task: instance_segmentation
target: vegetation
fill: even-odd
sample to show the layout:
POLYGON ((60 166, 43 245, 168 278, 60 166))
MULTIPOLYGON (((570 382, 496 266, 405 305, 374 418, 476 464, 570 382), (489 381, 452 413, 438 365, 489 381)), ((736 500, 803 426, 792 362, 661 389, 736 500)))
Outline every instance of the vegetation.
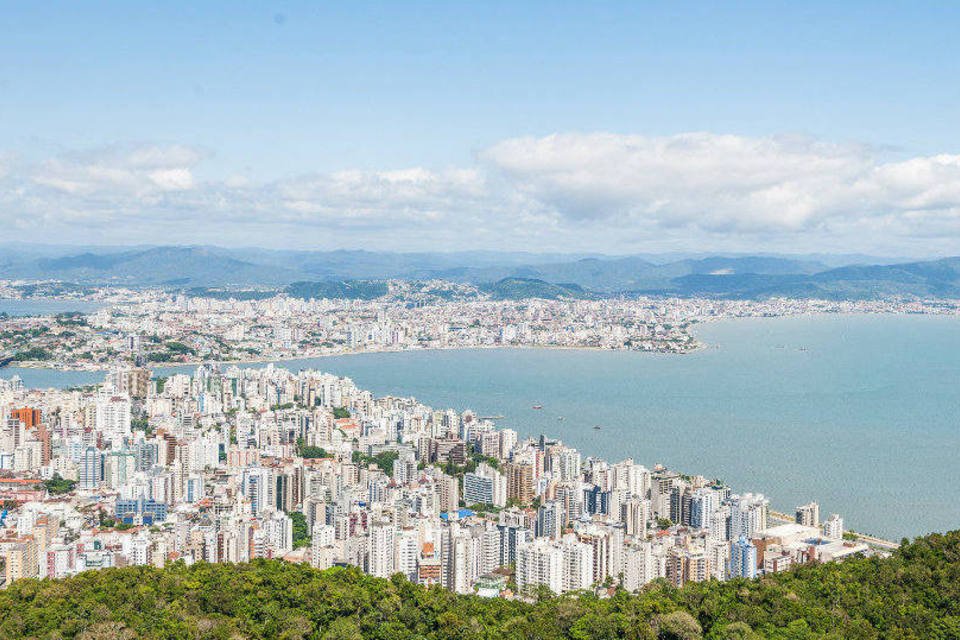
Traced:
POLYGON ((175 341, 171 341, 166 343, 166 347, 171 353, 180 354, 186 354, 193 355, 197 352, 192 348, 180 342, 175 341))
POLYGON ((333 407, 333 415, 335 419, 345 419, 351 417, 349 410, 345 407, 333 407))
POLYGON ((389 476, 393 475, 393 463, 400 455, 395 451, 385 451, 372 456, 364 454, 358 451, 354 451, 352 455, 352 461, 359 465, 375 464, 389 476))
POLYGON ((320 447, 305 445, 303 438, 298 438, 296 442, 297 452, 298 455, 303 458, 323 458, 330 457, 330 454, 324 449, 320 447))
POLYGON ((152 434, 152 430, 150 427, 148 418, 145 416, 139 416, 131 418, 131 429, 145 432, 148 436, 152 434))
POLYGON ((183 343, 176 341, 171 341, 164 344, 166 350, 154 352, 147 354, 147 360, 153 362, 167 362, 179 359, 185 356, 191 356, 196 355, 196 350, 183 343))
POLYGON ((854 558, 840 563, 807 566, 754 581, 707 582, 676 589, 657 582, 637 596, 619 592, 607 600, 590 595, 559 597, 544 595, 534 603, 453 595, 437 587, 429 589, 413 585, 398 575, 388 580, 370 577, 353 568, 335 568, 321 572, 306 566, 263 560, 247 564, 173 564, 164 569, 133 567, 86 572, 65 580, 20 580, 0 592, 0 638, 253 638, 494 639, 549 639, 792 640, 946 640, 960 637, 960 532, 917 539, 887 559, 854 558))
POLYGON ((323 281, 315 282, 307 281, 295 282, 286 288, 286 292, 292 297, 307 299, 319 299, 328 298, 371 300, 385 296, 389 290, 386 282, 369 280, 353 280, 349 281, 323 281))
POLYGON ((194 287, 186 290, 186 295, 193 297, 218 299, 219 300, 230 300, 245 301, 266 299, 277 295, 278 291, 273 289, 264 290, 254 289, 243 289, 239 290, 225 289, 217 289, 206 287, 194 287))
POLYGON ((287 514, 291 519, 293 523, 293 545, 295 549, 311 545, 311 541, 305 516, 302 512, 291 512, 287 514))
POLYGON ((483 285, 479 288, 488 293, 496 300, 519 300, 529 298, 555 299, 566 298, 573 298, 578 299, 596 297, 591 293, 574 283, 555 283, 533 278, 509 277, 496 282, 483 285))
POLYGON ((40 347, 32 347, 16 352, 13 356, 13 360, 18 361, 42 361, 50 359, 52 355, 49 351, 40 347))
POLYGON ((55 321, 59 326, 87 326, 88 324, 83 313, 76 311, 69 311, 56 314, 55 321))
POLYGON ((43 482, 44 486, 49 493, 53 495, 58 495, 68 493, 73 490, 76 484, 75 481, 62 478, 57 472, 52 478, 43 482))

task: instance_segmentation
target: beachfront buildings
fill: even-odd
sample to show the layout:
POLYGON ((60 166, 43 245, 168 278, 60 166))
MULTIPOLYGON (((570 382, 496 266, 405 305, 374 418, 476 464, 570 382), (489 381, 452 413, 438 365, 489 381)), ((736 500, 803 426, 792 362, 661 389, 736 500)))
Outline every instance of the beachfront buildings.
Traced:
POLYGON ((114 370, 96 389, 28 390, 16 381, 0 381, 0 466, 0 554, 5 582, 28 577, 60 577, 91 569, 134 564, 164 565, 171 562, 242 562, 257 558, 276 558, 318 566, 353 565, 381 578, 399 574, 424 585, 436 584, 456 592, 526 596, 543 587, 552 591, 639 589, 658 578, 679 586, 694 581, 756 576, 803 563, 838 559, 868 550, 864 544, 843 540, 842 520, 833 515, 823 527, 771 523, 768 498, 756 493, 736 493, 722 483, 627 459, 614 462, 582 454, 577 449, 550 437, 525 438, 469 411, 437 410, 408 397, 377 397, 345 378, 308 370, 295 373, 271 366, 245 369, 205 365, 192 374, 153 379, 139 367, 114 370))

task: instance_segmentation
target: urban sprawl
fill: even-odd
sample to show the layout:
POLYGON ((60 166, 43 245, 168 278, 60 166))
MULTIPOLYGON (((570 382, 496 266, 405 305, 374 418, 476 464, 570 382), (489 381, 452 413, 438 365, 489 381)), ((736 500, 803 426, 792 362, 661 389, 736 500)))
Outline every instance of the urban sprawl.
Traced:
MULTIPOLYGON (((121 362, 135 363, 137 359, 157 365, 268 361, 363 352, 464 348, 519 347, 625 349, 685 354, 703 346, 691 332, 695 324, 724 318, 832 313, 959 313, 958 301, 839 301, 776 299, 760 301, 637 297, 591 300, 493 300, 466 286, 440 282, 413 284, 391 281, 387 294, 374 300, 325 299, 307 300, 280 295, 252 300, 217 297, 195 297, 158 290, 106 288, 86 293, 82 300, 103 305, 93 313, 66 312, 54 315, 23 317, 0 317, 0 359, 24 366, 81 370, 106 370, 121 362)), ((22 289, 0 282, 0 299, 19 296, 22 289)))
POLYGON ((794 518, 772 511, 763 494, 737 492, 720 482, 662 467, 592 457, 547 436, 528 438, 469 411, 437 410, 405 397, 375 397, 348 379, 312 370, 294 372, 272 365, 245 369, 229 363, 200 364, 192 375, 153 376, 149 364, 292 357, 361 351, 518 345, 687 351, 698 345, 688 330, 692 324, 718 317, 780 315, 816 312, 957 312, 953 303, 659 300, 648 299, 575 301, 416 300, 404 294, 371 301, 294 299, 283 297, 242 301, 111 289, 100 296, 106 307, 90 313, 0 320, 5 350, 17 361, 69 368, 110 367, 102 385, 73 389, 26 389, 16 376, 0 382, 0 558, 4 583, 27 577, 60 577, 105 567, 183 562, 242 562, 257 558, 278 558, 322 568, 352 564, 377 577, 400 574, 417 583, 488 596, 528 598, 544 587, 552 592, 636 590, 659 578, 676 585, 713 579, 750 578, 800 564, 841 560, 853 554, 886 554, 882 541, 845 531, 839 514, 822 519, 816 502, 797 507, 794 518))
POLYGON ((153 378, 145 368, 115 369, 96 390, 27 390, 16 379, 0 382, 0 403, 7 418, 0 433, 0 532, 5 583, 24 577, 60 577, 103 567, 177 562, 241 562, 256 558, 280 558, 324 568, 348 563, 382 578, 400 573, 412 581, 465 593, 524 597, 542 586, 558 593, 584 589, 638 588, 660 577, 674 583, 756 576, 802 563, 831 561, 873 550, 844 534, 842 520, 834 514, 821 524, 816 503, 799 507, 795 523, 772 525, 767 498, 755 493, 736 494, 724 485, 656 466, 650 470, 628 459, 611 464, 546 437, 527 439, 470 412, 437 411, 410 398, 372 396, 348 379, 314 371, 289 372, 271 365, 254 369, 202 365, 195 374, 153 378))

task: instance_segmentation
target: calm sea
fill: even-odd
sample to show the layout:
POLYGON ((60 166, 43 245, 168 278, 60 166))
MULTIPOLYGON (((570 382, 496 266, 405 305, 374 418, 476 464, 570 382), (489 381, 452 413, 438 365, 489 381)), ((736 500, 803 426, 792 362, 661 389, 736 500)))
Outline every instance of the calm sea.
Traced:
POLYGON ((0 303, 0 312, 13 316, 24 316, 47 315, 75 311, 87 313, 95 311, 103 306, 102 304, 85 300, 43 298, 39 299, 13 299, 1 298, 0 303))
MULTIPOLYGON (((702 326, 697 333, 712 347, 686 356, 576 350, 509 349, 368 354, 288 362, 289 369, 312 367, 348 376, 378 394, 411 395, 435 407, 471 408, 481 415, 505 415, 498 425, 517 429, 523 435, 550 434, 580 449, 583 455, 600 455, 612 461, 630 457, 649 466, 659 462, 686 472, 721 478, 737 490, 765 492, 777 509, 787 511, 810 500, 820 501, 822 514, 841 512, 848 527, 893 538, 960 528, 960 322, 960 318, 925 316, 879 316, 873 315, 731 320, 702 326)), ((0 375, 19 374, 29 386, 65 386, 100 381, 101 374, 6 369, 0 375)))

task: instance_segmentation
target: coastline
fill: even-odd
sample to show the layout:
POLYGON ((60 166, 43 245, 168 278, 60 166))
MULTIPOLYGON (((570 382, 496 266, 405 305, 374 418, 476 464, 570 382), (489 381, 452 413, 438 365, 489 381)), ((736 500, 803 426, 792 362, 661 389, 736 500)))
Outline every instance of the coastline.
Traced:
MULTIPOLYGON (((177 362, 153 362, 145 363, 145 368, 167 368, 196 366, 213 363, 228 366, 232 364, 240 365, 281 363, 302 360, 351 356, 369 354, 380 354, 443 351, 490 350, 536 350, 559 351, 616 352, 631 352, 657 355, 685 355, 699 351, 709 346, 698 342, 694 347, 683 351, 667 350, 653 350, 622 348, 611 348, 591 346, 541 345, 485 345, 417 347, 398 349, 369 349, 332 352, 309 353, 293 356, 247 358, 226 360, 208 359, 196 359, 177 362)), ((102 367, 50 366, 46 361, 24 361, 0 366, 0 375, 4 369, 15 368, 67 372, 108 373, 112 367, 102 367)), ((122 363, 128 367, 130 363, 122 363)))
MULTIPOLYGON (((938 470, 936 478, 956 477, 942 445, 957 439, 938 416, 956 394, 948 380, 924 367, 913 373, 915 348, 930 349, 935 371, 955 370, 956 318, 908 318, 903 314, 851 313, 753 317, 754 322, 723 322, 732 318, 714 318, 691 328, 709 347, 686 359, 607 353, 595 348, 485 345, 476 347, 418 348, 420 356, 407 350, 365 350, 275 361, 291 371, 314 369, 348 377, 379 394, 410 396, 434 406, 477 410, 479 415, 507 415, 500 423, 526 434, 549 433, 589 452, 607 457, 629 452, 636 457, 723 478, 739 487, 762 486, 774 499, 772 507, 786 509, 814 497, 846 514, 853 525, 893 540, 947 527, 942 517, 922 518, 924 528, 915 528, 911 517, 892 516, 889 524, 884 520, 891 504, 905 505, 911 498, 900 488, 887 495, 874 488, 852 502, 867 504, 855 510, 842 489, 848 481, 814 481, 820 474, 805 469, 810 461, 872 477, 871 487, 900 486, 904 483, 861 463, 866 456, 887 461, 885 470, 914 464, 920 456, 938 470), (863 350, 864 338, 895 348, 894 356, 924 383, 927 393, 921 397, 899 382, 903 375, 875 368, 879 374, 864 378, 858 364, 890 360, 874 350, 863 350), (737 442, 745 438, 768 453, 777 450, 784 436, 804 432, 803 445, 756 461, 737 455, 737 442), (913 433, 915 453, 901 454, 891 439, 893 432, 913 433), (826 404, 823 412, 809 410, 811 396, 826 404), (546 411, 530 412, 530 404, 544 404, 546 411), (930 394, 942 399, 929 410, 930 394), (777 475, 796 464, 796 474, 777 475), (801 345, 810 346, 810 353, 797 353, 801 345), (370 358, 337 357, 369 353, 370 358), (407 353, 393 359, 382 353, 407 353), (703 445, 716 452, 703 456, 703 445), (599 423, 602 433, 589 430, 599 423), (882 416, 873 407, 884 407, 882 416), (586 379, 597 381, 581 387, 586 379)), ((36 369, 19 372, 26 387, 36 389, 78 387, 102 382, 101 374, 36 369)), ((181 363, 155 371, 157 376, 193 373, 194 363, 181 363)), ((261 366, 275 360, 249 357, 247 362, 226 362, 244 368, 261 366)), ((938 492, 932 499, 948 513, 955 512, 938 492)))
MULTIPOLYGON (((682 356, 720 347, 705 341, 697 333, 697 327, 729 321, 757 319, 778 319, 808 317, 846 317, 923 316, 938 317, 955 316, 960 317, 960 313, 931 310, 916 312, 906 312, 889 310, 875 311, 843 311, 821 310, 777 315, 756 315, 706 316, 689 323, 687 334, 694 340, 690 347, 682 349, 644 349, 605 347, 585 345, 513 344, 460 345, 395 348, 367 348, 356 350, 307 352, 291 356, 285 355, 224 360, 197 358, 174 362, 149 362, 144 365, 148 368, 167 368, 196 366, 213 363, 228 366, 232 364, 242 365, 279 363, 301 360, 369 354, 445 351, 505 349, 605 352, 632 352, 655 355, 682 356)), ((113 366, 82 366, 77 362, 51 365, 48 361, 21 361, 0 365, 0 378, 5 369, 16 368, 68 372, 105 373, 111 370, 113 366)))

